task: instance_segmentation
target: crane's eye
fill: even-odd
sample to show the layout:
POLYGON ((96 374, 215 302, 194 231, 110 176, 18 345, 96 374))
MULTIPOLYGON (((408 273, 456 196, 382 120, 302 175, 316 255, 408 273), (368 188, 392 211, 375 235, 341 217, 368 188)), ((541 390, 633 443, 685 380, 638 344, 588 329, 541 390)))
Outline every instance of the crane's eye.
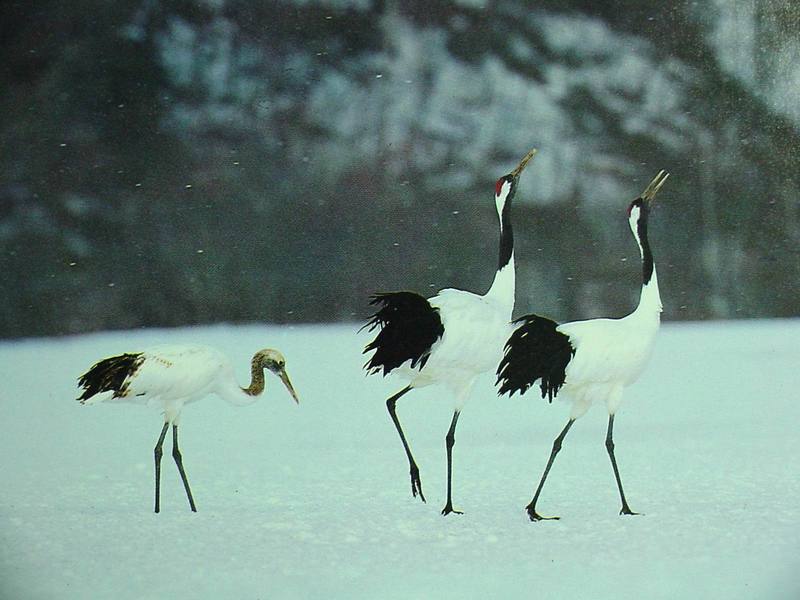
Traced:
POLYGON ((285 362, 281 360, 274 359, 270 359, 265 363, 265 367, 271 371, 275 372, 283 369, 285 362))

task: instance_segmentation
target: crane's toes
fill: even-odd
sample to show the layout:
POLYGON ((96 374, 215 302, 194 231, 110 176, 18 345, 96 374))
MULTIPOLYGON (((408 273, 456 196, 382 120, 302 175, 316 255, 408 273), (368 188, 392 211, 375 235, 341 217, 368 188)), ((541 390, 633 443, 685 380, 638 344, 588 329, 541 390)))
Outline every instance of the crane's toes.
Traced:
POLYGON ((644 513, 638 513, 633 511, 627 506, 623 506, 623 507, 620 511, 619 515, 641 515, 644 513))
POLYGON ((412 471, 411 476, 411 484, 412 494, 415 498, 418 495, 423 502, 426 502, 422 489, 421 480, 420 481, 418 470, 416 473, 412 471))
POLYGON ((412 484, 412 493, 414 497, 415 497, 419 496, 420 500, 424 503, 426 503, 426 500, 424 496, 420 485, 416 487, 412 484))
POLYGON ((463 511, 457 510, 453 508, 451 503, 447 503, 446 505, 441 512, 442 515, 445 516, 452 513, 455 514, 464 514, 463 511))
POLYGON ((539 515, 536 511, 534 507, 528 506, 526 508, 529 518, 532 522, 537 522, 543 520, 558 520, 561 518, 558 516, 554 516, 546 517, 539 515))

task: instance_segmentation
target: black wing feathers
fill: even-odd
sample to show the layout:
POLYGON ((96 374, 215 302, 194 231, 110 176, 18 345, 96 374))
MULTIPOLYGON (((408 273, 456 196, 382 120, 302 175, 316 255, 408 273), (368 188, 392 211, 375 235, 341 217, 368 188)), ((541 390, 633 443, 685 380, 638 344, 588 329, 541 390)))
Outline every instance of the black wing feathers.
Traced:
POLYGON ((79 378, 78 384, 84 391, 78 400, 82 402, 100 392, 113 391, 116 398, 124 393, 126 386, 126 379, 136 373, 143 359, 141 353, 130 354, 130 353, 104 359, 98 362, 79 378))
POLYGON ((369 304, 381 306, 365 325, 370 331, 381 328, 375 339, 365 347, 364 353, 376 350, 364 367, 371 373, 376 373, 382 370, 384 375, 411 359, 411 367, 424 367, 429 357, 431 348, 444 332, 438 309, 433 308, 426 298, 412 292, 374 293, 369 304))
POLYGON ((547 397, 551 403, 566 379, 565 370, 575 351, 566 335, 555 330, 558 324, 549 319, 531 314, 520 318, 514 323, 522 323, 513 332, 506 344, 504 355, 497 369, 499 389, 499 395, 508 392, 512 395, 516 392, 525 393, 539 379, 542 398, 547 397))

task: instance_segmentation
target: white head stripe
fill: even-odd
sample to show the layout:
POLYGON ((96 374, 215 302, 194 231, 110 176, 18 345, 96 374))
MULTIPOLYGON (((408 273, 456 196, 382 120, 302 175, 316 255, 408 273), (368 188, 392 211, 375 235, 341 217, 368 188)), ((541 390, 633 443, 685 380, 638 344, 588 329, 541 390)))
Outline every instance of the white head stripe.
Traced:
POLYGON ((502 211, 511 189, 511 184, 508 180, 504 180, 501 186, 499 194, 497 194, 495 198, 498 215, 502 215, 502 211))

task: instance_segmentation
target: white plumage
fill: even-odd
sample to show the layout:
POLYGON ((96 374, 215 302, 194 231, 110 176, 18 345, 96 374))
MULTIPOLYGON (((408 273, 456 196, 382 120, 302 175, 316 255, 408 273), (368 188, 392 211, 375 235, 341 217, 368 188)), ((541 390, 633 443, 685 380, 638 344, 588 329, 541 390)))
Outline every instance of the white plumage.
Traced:
POLYGON ((536 511, 536 503, 553 462, 567 433, 576 419, 582 416, 594 402, 605 402, 609 416, 606 445, 615 475, 622 504, 621 514, 632 514, 625 497, 614 453, 613 432, 614 417, 622 400, 624 388, 638 379, 650 358, 659 324, 662 307, 653 257, 647 236, 647 221, 650 202, 669 176, 662 170, 640 196, 632 202, 628 210, 629 224, 642 258, 643 282, 638 306, 631 314, 619 319, 603 318, 571 322, 559 325, 548 319, 529 314, 517 321, 520 325, 508 340, 503 358, 498 368, 498 381, 501 393, 525 392, 538 381, 541 388, 542 397, 558 395, 572 403, 569 421, 555 441, 546 467, 534 496, 526 510, 533 521, 544 519, 536 511))
POLYGON ((160 463, 163 442, 170 424, 173 429, 173 456, 180 473, 192 512, 196 510, 178 445, 177 432, 181 411, 184 405, 214 394, 235 405, 246 405, 255 402, 265 388, 264 369, 272 371, 281 379, 295 401, 299 401, 285 369, 285 359, 279 351, 265 348, 254 355, 251 362, 251 384, 245 389, 237 384, 232 365, 224 355, 212 347, 197 345, 161 345, 139 352, 120 355, 101 360, 79 378, 79 386, 84 390, 78 400, 83 404, 93 404, 101 402, 133 402, 162 408, 164 416, 164 424, 155 449, 155 512, 160 512, 160 463))
POLYGON ((495 202, 500 225, 500 241, 498 267, 491 287, 485 295, 449 288, 428 299, 412 292, 399 292, 376 294, 371 303, 382 306, 367 324, 371 330, 379 327, 380 331, 364 352, 375 351, 365 366, 370 373, 396 374, 409 383, 402 390, 387 400, 387 408, 403 444, 409 462, 412 493, 425 501, 418 469, 395 411, 396 400, 412 389, 437 384, 447 389, 452 394, 454 409, 452 421, 445 439, 447 455, 447 500, 441 514, 458 513, 452 506, 452 451, 458 418, 478 375, 493 369, 502 354, 503 345, 509 333, 515 293, 515 268, 513 254, 513 234, 510 211, 520 174, 536 153, 532 149, 511 173, 500 178, 495 185, 495 202))
POLYGON ((575 351, 574 357, 566 367, 566 377, 562 392, 565 398, 572 401, 571 418, 577 418, 583 415, 594 401, 605 401, 610 415, 614 414, 619 406, 623 389, 637 380, 649 361, 660 322, 661 305, 654 273, 652 285, 642 291, 642 299, 634 312, 620 319, 596 319, 566 323, 558 326, 557 331, 566 335, 575 351))
MULTIPOLYGON (((431 307, 438 310, 444 331, 441 338, 431 347, 428 361, 422 369, 410 368, 410 360, 393 372, 409 382, 410 387, 419 388, 436 384, 444 386, 452 393, 454 409, 462 410, 477 375, 494 369, 500 356, 511 329, 511 314, 513 310, 513 281, 502 293, 482 295, 451 288, 441 290, 437 295, 428 299, 431 307)), ((505 268, 513 272, 513 263, 505 268)), ((503 286, 492 286, 495 291, 503 286)))

